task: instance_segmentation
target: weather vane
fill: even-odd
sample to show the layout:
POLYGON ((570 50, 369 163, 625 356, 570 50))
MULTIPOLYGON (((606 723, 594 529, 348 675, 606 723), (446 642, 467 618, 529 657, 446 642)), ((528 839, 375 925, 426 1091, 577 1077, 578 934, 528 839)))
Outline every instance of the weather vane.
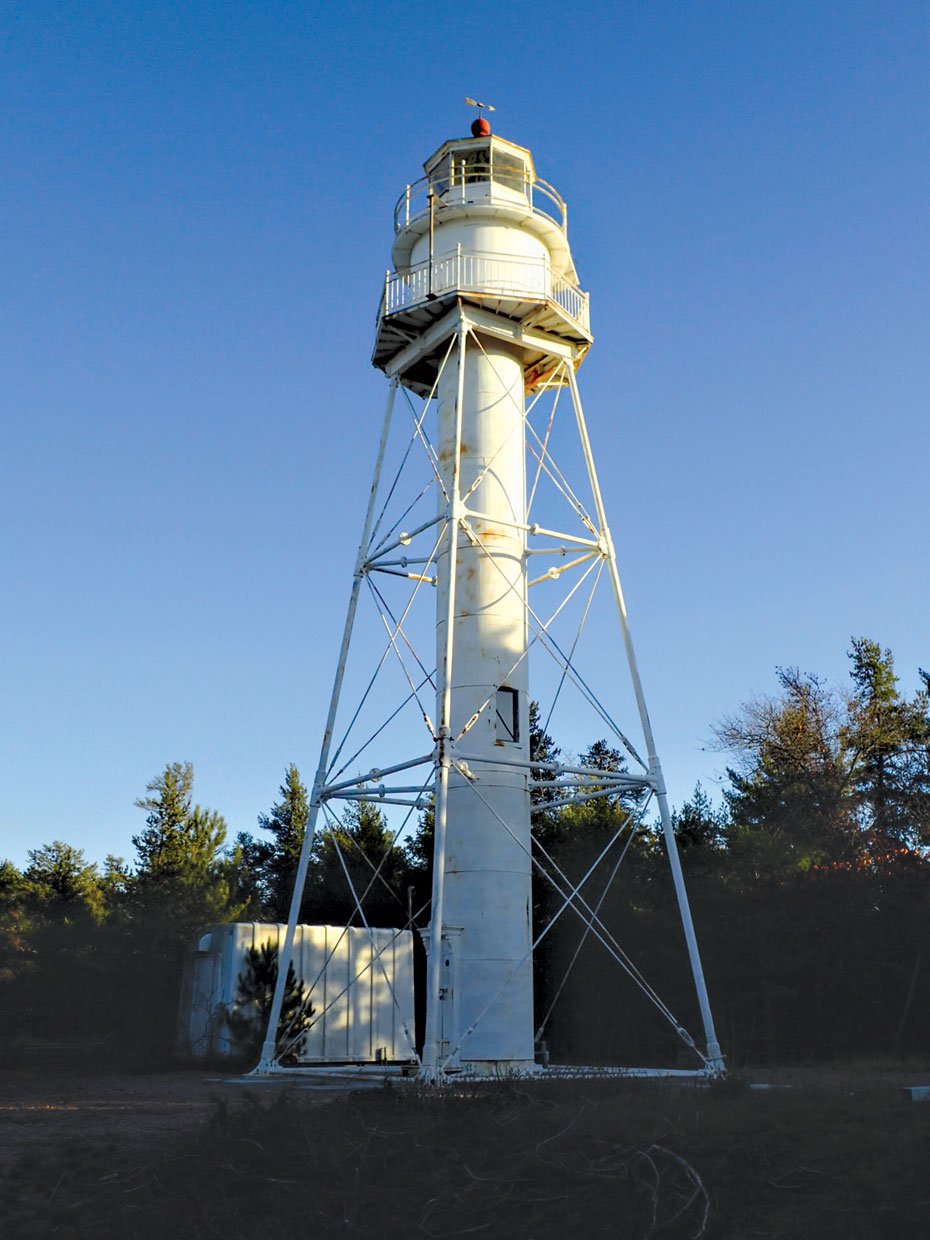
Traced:
POLYGON ((466 96, 464 101, 467 106, 476 107, 481 115, 482 110, 492 112, 496 110, 494 105, 488 104, 466 96))
POLYGON ((482 116, 482 111, 492 112, 495 111, 495 106, 469 97, 465 97, 464 103, 468 106, 478 108, 478 117, 472 124, 472 132, 475 137, 486 136, 491 133, 489 121, 482 116))

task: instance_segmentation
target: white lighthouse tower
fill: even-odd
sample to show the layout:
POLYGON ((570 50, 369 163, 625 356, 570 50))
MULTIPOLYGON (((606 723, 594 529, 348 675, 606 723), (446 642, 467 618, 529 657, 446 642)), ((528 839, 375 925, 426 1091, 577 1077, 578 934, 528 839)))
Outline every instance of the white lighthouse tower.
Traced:
MULTIPOLYGON (((660 1008, 697 1056, 696 1072, 718 1072, 722 1066, 675 843, 665 789, 632 645, 619 578, 575 374, 591 345, 588 298, 580 289, 568 241, 566 204, 556 190, 538 177, 530 151, 495 135, 480 115, 469 137, 445 142, 424 164, 425 177, 405 189, 395 209, 395 239, 378 315, 373 361, 390 379, 390 391, 349 606, 269 1029, 275 1030, 314 831, 340 799, 407 808, 396 829, 399 837, 413 813, 432 806, 435 826, 431 904, 423 933, 428 953, 425 1030, 420 1067, 429 1080, 454 1071, 480 1075, 536 1072, 532 951, 563 913, 598 940, 635 982, 637 971, 584 892, 586 877, 574 884, 533 840, 532 807, 544 796, 547 813, 597 797, 614 797, 629 808, 623 828, 630 831, 651 803, 659 809, 703 1026, 703 1048, 662 1004, 660 1008), (367 769, 340 761, 377 750, 381 727, 356 753, 338 727, 357 605, 367 586, 388 633, 385 655, 398 658, 407 685, 386 721, 393 726, 402 706, 409 706, 423 737, 367 769), (530 748, 531 662, 544 649, 560 667, 559 687, 570 681, 613 731, 638 769, 608 770, 539 759, 530 748), (555 618, 589 575, 611 586, 619 624, 617 654, 626 661, 643 740, 639 752, 578 670, 574 652, 553 637, 555 618), (550 436, 560 395, 579 451, 586 496, 556 463, 550 436), (558 910, 534 940, 532 885, 534 874, 558 892, 558 910), (556 526, 537 519, 535 506, 544 484, 562 494, 571 520, 556 526), (406 403, 408 444, 392 476, 391 440, 400 404, 406 403), (411 591, 406 601, 392 607, 374 581, 379 573, 411 591), (430 615, 436 653, 415 642, 412 615, 430 615), (561 592, 566 601, 540 609, 531 599, 537 586, 561 592), (422 488, 406 486, 412 453, 424 468, 422 488), (530 415, 547 402, 554 410, 540 429, 530 415)), ((350 732, 371 695, 373 678, 348 716, 350 732)), ((267 1036, 261 1069, 274 1068, 274 1037, 267 1036)), ((604 847, 626 855, 620 830, 604 847)))

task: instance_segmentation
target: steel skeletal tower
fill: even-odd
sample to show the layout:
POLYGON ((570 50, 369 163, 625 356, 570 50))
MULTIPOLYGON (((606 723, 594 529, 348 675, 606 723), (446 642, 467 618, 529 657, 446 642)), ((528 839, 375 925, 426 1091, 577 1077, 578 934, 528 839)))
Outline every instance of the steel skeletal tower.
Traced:
MULTIPOLYGON (((434 855, 427 944, 426 1024, 420 1071, 429 1080, 453 1070, 483 1074, 536 1071, 532 952, 562 915, 585 939, 598 940, 695 1052, 695 1072, 719 1072, 722 1066, 674 838, 665 788, 632 645, 624 600, 575 375, 591 344, 588 297, 580 290, 567 237, 567 210, 557 191, 537 177, 530 151, 494 135, 480 118, 468 138, 446 142, 425 162, 425 178, 404 190, 395 210, 395 241, 377 319, 373 363, 390 378, 388 403, 354 578, 269 1030, 276 1028, 314 832, 333 826, 338 800, 393 806, 399 836, 417 811, 434 810, 434 855), (703 1050, 664 1004, 599 916, 600 900, 569 878, 532 835, 533 807, 543 803, 548 816, 595 798, 615 798, 627 811, 621 826, 603 846, 616 872, 647 805, 658 806, 703 1028, 703 1050), (609 768, 530 756, 530 661, 545 652, 556 663, 555 700, 569 684, 624 750, 628 761, 609 768), (556 638, 556 622, 571 601, 588 600, 601 580, 613 595, 620 638, 604 664, 626 659, 632 708, 639 714, 643 755, 614 722, 579 661, 581 626, 571 642, 556 638), (384 647, 371 677, 350 690, 346 671, 359 602, 368 593, 383 625, 384 647), (533 938, 533 871, 557 892, 556 911, 533 938), (556 430, 567 420, 577 459, 576 479, 557 457, 556 430), (379 699, 374 687, 388 663, 402 670, 399 692, 379 699), (357 721, 377 698, 385 721, 370 734, 357 721), (361 765, 380 752, 393 728, 395 751, 373 768, 361 765), (423 738, 396 732, 405 709, 423 738), (568 519, 547 521, 544 491, 568 519), (395 605, 387 598, 387 584, 408 591, 395 605), (399 419, 405 428, 396 457, 390 454, 399 419), (414 617, 428 618, 418 638, 414 617)), ((268 1034, 259 1071, 275 1068, 274 1038, 268 1034)), ((366 927, 364 896, 352 887, 357 913, 366 927)), ((366 891, 380 882, 379 865, 372 864, 366 891)))

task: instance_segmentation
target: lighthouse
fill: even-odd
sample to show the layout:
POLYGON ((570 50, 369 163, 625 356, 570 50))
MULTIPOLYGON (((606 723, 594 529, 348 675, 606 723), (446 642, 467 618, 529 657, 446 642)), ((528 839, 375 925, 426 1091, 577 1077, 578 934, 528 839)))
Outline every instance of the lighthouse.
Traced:
MULTIPOLYGON (((537 376, 558 364, 552 348, 582 356, 590 342, 586 297, 580 291, 568 243, 564 200, 536 174, 530 151, 493 134, 483 117, 474 123, 471 137, 446 142, 424 162, 424 179, 405 190, 395 216, 394 273, 388 276, 374 353, 375 362, 391 373, 401 331, 422 341, 442 321, 457 342, 438 378, 437 442, 441 505, 449 507, 449 537, 438 555, 436 605, 438 772, 435 799, 436 834, 428 993, 440 996, 428 1012, 424 1054, 428 1064, 463 1043, 453 1057, 480 1069, 527 1071, 534 1065, 527 580, 525 393, 537 376)), ((444 336, 403 372, 407 382, 430 386, 447 350, 444 336)))
MULTIPOLYGON (((534 1013, 533 951, 561 918, 599 942, 675 1029, 699 1062, 695 1073, 720 1072, 722 1066, 670 814, 576 376, 592 344, 588 296, 580 286, 568 240, 568 209, 559 191, 538 176, 530 150, 495 134, 480 114, 468 136, 446 141, 424 162, 422 177, 406 186, 394 206, 394 240, 377 313, 372 361, 389 379, 389 392, 304 840, 260 1071, 274 1070, 276 1029, 314 833, 336 822, 333 807, 339 800, 376 803, 401 814, 398 837, 414 813, 432 813, 434 829, 428 921, 416 923, 427 948, 425 1027, 418 1059, 423 1079, 439 1080, 449 1073, 499 1076, 537 1073, 538 1013, 534 1013), (614 798, 625 814, 599 859, 614 850, 616 875, 637 821, 653 803, 659 813, 703 1027, 703 1047, 661 1001, 604 924, 582 878, 573 883, 533 837, 533 804, 544 799, 548 815, 595 798, 614 798), (564 592, 566 602, 589 573, 608 584, 618 620, 615 662, 625 659, 642 739, 635 743, 619 727, 575 662, 577 637, 568 649, 553 638, 551 626, 565 604, 549 602, 546 618, 531 596, 540 588, 564 592), (530 708, 534 697, 533 658, 547 650, 561 670, 557 694, 571 682, 622 746, 630 761, 608 771, 531 753, 530 708), (354 711, 342 701, 356 614, 366 586, 378 608, 389 640, 354 711), (396 657, 406 679, 401 701, 356 752, 346 743, 387 657, 396 657), (556 463, 550 439, 556 405, 543 431, 529 417, 540 401, 562 397, 580 458, 586 499, 556 463), (370 753, 408 705, 419 718, 420 737, 386 761, 348 771, 357 754, 370 753), (538 518, 538 493, 547 480, 567 503, 568 520, 554 525, 538 518), (427 479, 393 523, 385 515, 403 493, 412 451, 427 479), (554 887, 557 908, 543 928, 534 925, 533 881, 554 887), (408 444, 391 478, 390 446, 402 400, 409 406, 408 444), (374 581, 381 574, 410 588, 408 601, 393 610, 374 581), (428 611, 429 650, 415 646, 409 619, 417 609, 428 611), (348 733, 340 734, 340 712, 349 716, 348 733)), ((359 918, 365 926, 364 894, 352 889, 359 918)))

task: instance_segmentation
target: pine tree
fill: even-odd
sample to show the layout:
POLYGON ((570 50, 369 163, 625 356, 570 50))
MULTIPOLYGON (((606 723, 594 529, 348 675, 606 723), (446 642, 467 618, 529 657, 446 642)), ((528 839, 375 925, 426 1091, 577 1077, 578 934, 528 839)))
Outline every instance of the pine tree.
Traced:
MULTIPOLYGON (((235 1002, 226 1019, 234 1044, 246 1062, 254 1063, 258 1056, 268 1023, 278 972, 278 948, 273 943, 264 943, 257 949, 253 947, 248 950, 245 970, 238 976, 235 1002)), ((310 1027, 314 1010, 303 982, 298 980, 291 961, 288 970, 276 1040, 276 1055, 284 1064, 292 1060, 298 1049, 302 1034, 310 1027)))
MULTIPOLYGON (((33 966, 34 962, 30 939, 31 921, 28 908, 29 901, 28 888, 22 873, 10 860, 1 860, 0 865, 0 986, 7 987, 18 979, 24 971, 33 966)), ((0 1006, 0 1020, 9 1003, 3 1002, 0 1006)), ((4 1024, 0 1023, 0 1032, 4 1024)))
MULTIPOLYGON (((629 815, 634 814, 644 799, 643 790, 634 789, 610 796, 598 797, 575 806, 568 807, 563 813, 563 829, 577 831, 582 829, 595 832, 607 830, 615 831, 629 815)), ((599 739, 591 744, 579 757, 579 764, 590 769, 607 773, 620 774, 627 770, 627 761, 619 750, 607 744, 606 739, 599 739)), ((596 776, 590 776, 589 781, 589 792, 606 791, 606 785, 598 783, 596 776)), ((640 826, 637 830, 637 837, 642 838, 646 829, 640 826)))
POLYGON ((403 926, 406 922, 406 886, 409 879, 409 864, 404 849, 395 844, 383 812, 375 803, 350 801, 346 803, 342 821, 320 833, 314 846, 314 862, 307 886, 304 905, 309 921, 327 920, 339 924, 362 924, 355 900, 346 878, 347 870, 356 894, 362 902, 365 918, 370 926, 403 926))
POLYGON ((147 812, 145 830, 133 838, 138 860, 117 903, 122 936, 119 1006, 126 1024, 124 1035, 147 1057, 162 1059, 173 1051, 176 1035, 175 1019, 183 965, 192 937, 209 924, 238 920, 249 911, 248 894, 239 882, 241 858, 237 850, 225 850, 226 823, 219 813, 192 803, 193 769, 189 762, 170 763, 147 786, 147 795, 135 803, 147 812))
POLYGON ((866 638, 856 638, 849 653, 854 688, 841 736, 851 767, 858 823, 870 840, 870 852, 887 853, 902 848, 913 850, 930 841, 930 716, 927 680, 911 701, 900 694, 891 651, 866 638))
MULTIPOLYGON (((542 763, 558 763, 562 750, 555 743, 552 737, 542 725, 539 703, 534 700, 529 705, 529 749, 531 762, 542 763)), ((534 806, 544 805, 557 795, 552 789, 537 788, 532 790, 531 797, 534 806)), ((542 766, 531 767, 531 777, 536 780, 545 780, 551 777, 551 772, 542 766)))
POLYGON ((192 805, 193 769, 191 762, 172 762, 147 785, 148 796, 135 801, 137 807, 148 811, 145 831, 132 839, 138 854, 137 872, 150 878, 168 878, 204 874, 218 861, 226 834, 226 823, 218 813, 192 805))
POLYGON ((44 915, 59 920, 69 920, 89 916, 99 922, 103 914, 103 894, 96 864, 87 863, 83 851, 61 841, 55 841, 28 852, 29 864, 23 875, 24 884, 32 897, 41 903, 44 915))
POLYGON ((272 836, 271 841, 243 840, 246 863, 253 868, 257 876, 266 917, 274 921, 287 921, 302 845, 309 818, 309 802, 306 788, 302 782, 297 766, 292 763, 286 769, 284 782, 279 789, 280 799, 267 815, 260 815, 258 821, 260 829, 272 836))
POLYGON ((431 797, 430 804, 420 812, 417 827, 404 844, 405 868, 405 887, 409 893, 414 924, 421 926, 429 923, 432 892, 432 872, 435 835, 435 815, 431 797))
POLYGON ((717 850, 723 847, 727 837, 728 816, 725 809, 715 808, 699 781, 695 786, 691 798, 672 814, 672 822, 677 843, 681 850, 698 848, 717 850))
POLYGON ((238 875, 240 857, 224 849, 227 827, 221 814, 192 803, 193 769, 189 762, 172 762, 146 786, 149 795, 136 801, 136 806, 148 811, 145 831, 132 838, 138 855, 133 881, 135 907, 162 920, 183 935, 203 924, 233 920, 246 909, 247 895, 240 890, 238 875))

